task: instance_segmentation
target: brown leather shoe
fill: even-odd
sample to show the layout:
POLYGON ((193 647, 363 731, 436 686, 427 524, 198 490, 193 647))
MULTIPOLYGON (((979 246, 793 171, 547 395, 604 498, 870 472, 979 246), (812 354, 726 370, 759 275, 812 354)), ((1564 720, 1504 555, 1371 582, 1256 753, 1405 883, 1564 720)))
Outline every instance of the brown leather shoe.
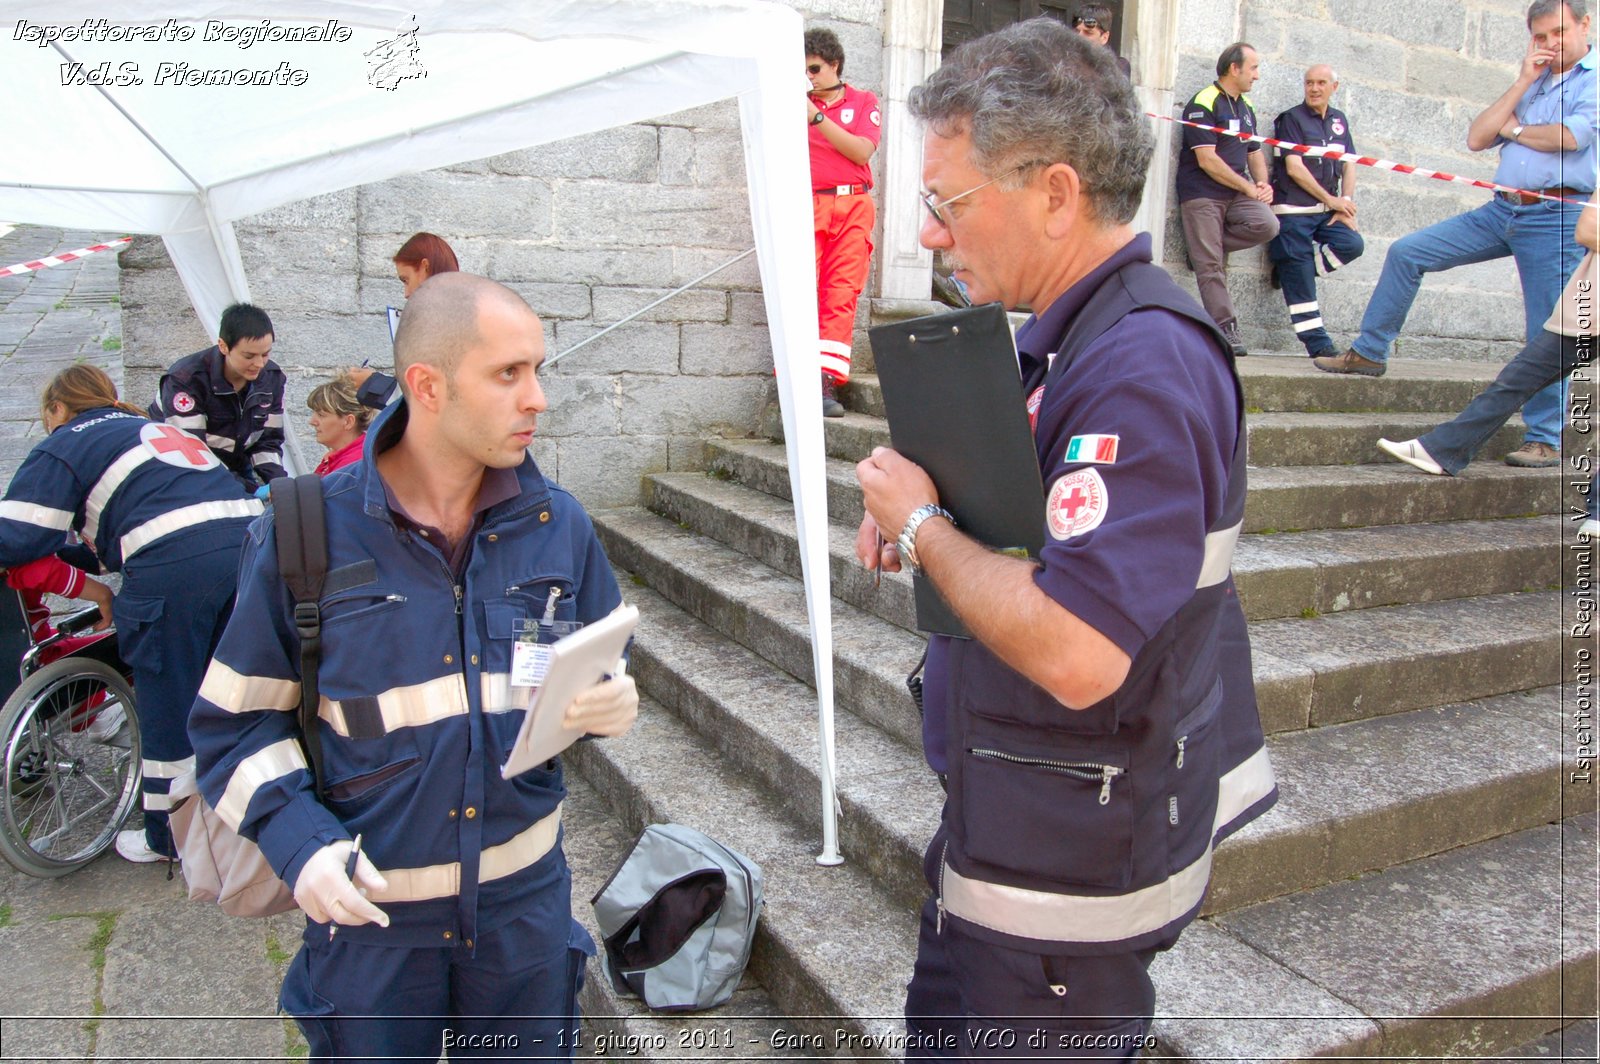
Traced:
POLYGON ((1504 456, 1506 464, 1517 467, 1528 468, 1546 468, 1558 466, 1561 460, 1560 452, 1555 448, 1545 443, 1528 441, 1516 450, 1504 456))
POLYGON ((1343 374, 1355 374, 1373 377, 1382 377, 1386 371, 1386 363, 1372 361, 1362 356, 1352 348, 1347 350, 1341 355, 1316 357, 1312 360, 1317 369, 1327 372, 1343 374))

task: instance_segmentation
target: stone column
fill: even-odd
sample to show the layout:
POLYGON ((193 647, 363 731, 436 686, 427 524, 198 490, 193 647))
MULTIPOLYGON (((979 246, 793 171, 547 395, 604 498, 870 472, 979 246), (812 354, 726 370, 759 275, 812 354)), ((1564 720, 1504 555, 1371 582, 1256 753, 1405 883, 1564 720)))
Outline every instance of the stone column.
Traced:
POLYGON ((884 0, 885 70, 883 104, 885 122, 880 152, 883 161, 879 201, 883 231, 879 253, 879 295, 884 298, 924 300, 930 297, 932 253, 919 244, 918 235, 922 221, 919 193, 921 188, 922 130, 910 117, 906 103, 910 91, 940 65, 943 0, 884 0))
MULTIPOLYGON (((1172 115, 1175 81, 1178 63, 1178 0, 1130 0, 1124 11, 1123 48, 1132 66, 1134 85, 1142 110, 1159 115, 1172 115)), ((1153 243, 1153 261, 1159 264, 1163 259, 1166 218, 1172 205, 1173 177, 1172 145, 1176 127, 1169 122, 1151 118, 1155 147, 1142 201, 1133 223, 1136 230, 1150 232, 1153 243)))

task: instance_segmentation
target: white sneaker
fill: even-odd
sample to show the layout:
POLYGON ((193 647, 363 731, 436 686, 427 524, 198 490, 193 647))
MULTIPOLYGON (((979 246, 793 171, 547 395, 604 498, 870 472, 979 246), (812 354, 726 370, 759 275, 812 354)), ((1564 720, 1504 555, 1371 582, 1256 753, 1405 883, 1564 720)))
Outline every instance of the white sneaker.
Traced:
POLYGON ((1398 442, 1380 438, 1377 442, 1379 448, 1393 457, 1429 474, 1436 475, 1446 475, 1446 471, 1434 460, 1416 439, 1398 442))
POLYGON ((116 852, 125 859, 135 863, 171 862, 175 859, 149 849, 143 828, 122 830, 118 833, 115 844, 116 852))
POLYGON ((91 742, 128 747, 127 736, 128 731, 126 714, 121 704, 114 704, 107 709, 98 713, 95 720, 84 730, 84 734, 91 742), (119 743, 115 741, 120 737, 125 741, 119 743))

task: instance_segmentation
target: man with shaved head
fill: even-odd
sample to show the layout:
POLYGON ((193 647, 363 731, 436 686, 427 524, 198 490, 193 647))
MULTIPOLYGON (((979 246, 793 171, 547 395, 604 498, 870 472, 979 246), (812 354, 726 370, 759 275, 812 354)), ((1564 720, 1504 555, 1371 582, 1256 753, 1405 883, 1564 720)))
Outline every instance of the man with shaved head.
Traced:
MULTIPOLYGON (((255 523, 245 549, 238 601, 190 719, 201 789, 228 823, 257 844, 308 916, 304 941, 284 980, 280 1004, 302 1026, 313 1060, 571 1056, 577 1040, 577 994, 592 940, 570 916, 569 877, 561 847, 562 768, 558 759, 506 781, 499 772, 518 734, 531 689, 512 685, 517 640, 547 617, 582 624, 602 618, 620 603, 620 593, 589 519, 575 499, 546 480, 527 451, 546 401, 537 375, 545 354, 540 321, 517 294, 482 277, 448 272, 427 280, 410 299, 396 339, 396 375, 404 397, 376 418, 361 462, 324 478, 329 570, 321 601, 320 789, 308 766, 299 725, 300 651, 295 606, 279 572, 272 514, 255 523)), ((635 719, 638 693, 623 673, 590 688, 565 709, 565 726, 596 735, 621 735, 635 719)))
MULTIPOLYGON (((1357 165, 1280 149, 1273 171, 1273 212, 1278 216, 1279 232, 1267 247, 1297 336, 1311 358, 1338 354, 1324 326, 1315 280, 1362 255, 1365 243, 1357 230, 1354 196, 1357 165)), ((1304 80, 1304 102, 1281 113, 1275 122, 1274 137, 1293 143, 1355 152, 1349 118, 1329 104, 1339 84, 1334 68, 1322 63, 1308 68, 1304 80)))

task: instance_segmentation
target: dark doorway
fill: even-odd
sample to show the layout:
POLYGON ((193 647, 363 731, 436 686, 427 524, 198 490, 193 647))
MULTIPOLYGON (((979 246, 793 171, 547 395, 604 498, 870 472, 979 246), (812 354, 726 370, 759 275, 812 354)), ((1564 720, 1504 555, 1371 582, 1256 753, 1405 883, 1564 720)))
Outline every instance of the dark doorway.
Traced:
MULTIPOLYGON (((1020 21, 1043 15, 1070 25, 1073 14, 1084 0, 944 0, 942 54, 947 57, 952 49, 966 41, 1020 21)), ((1114 18, 1111 45, 1120 55, 1124 1, 1120 0, 1100 0, 1112 9, 1114 18)))

